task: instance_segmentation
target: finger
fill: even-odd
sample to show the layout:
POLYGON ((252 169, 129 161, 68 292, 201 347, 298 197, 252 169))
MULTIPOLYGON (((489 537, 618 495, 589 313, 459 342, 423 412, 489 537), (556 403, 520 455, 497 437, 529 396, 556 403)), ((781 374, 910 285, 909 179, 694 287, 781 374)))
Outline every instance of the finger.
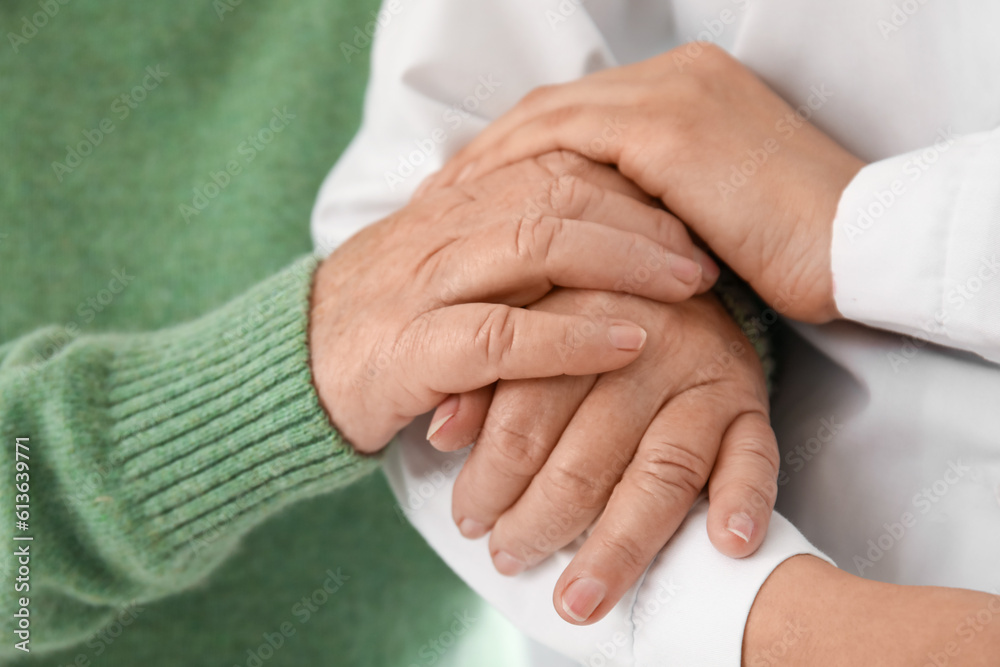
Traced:
POLYGON ((486 534, 500 515, 515 503, 543 465, 579 406, 597 380, 592 376, 563 376, 551 378, 500 382, 498 386, 481 434, 458 476, 453 491, 453 518, 464 536, 473 540, 486 534))
POLYGON ((628 192, 617 191, 615 187, 627 191, 636 186, 606 165, 591 163, 596 168, 582 175, 562 174, 545 185, 545 195, 551 208, 547 213, 565 219, 583 220, 604 224, 619 230, 642 235, 662 245, 670 251, 690 258, 694 257, 694 245, 684 224, 677 218, 661 208, 651 198, 647 204, 628 192), (591 179, 612 187, 597 186, 591 179))
POLYGON ((575 624, 589 624, 602 618, 636 582, 681 523, 702 489, 712 467, 724 427, 717 422, 724 408, 721 401, 706 398, 705 392, 690 391, 672 400, 656 417, 643 437, 635 456, 612 495, 602 516, 557 583, 554 594, 555 609, 566 620, 575 624))
MULTIPOLYGON (((596 86, 592 76, 586 81, 578 81, 551 86, 542 86, 530 92, 512 108, 492 123, 472 141, 460 150, 438 174, 432 187, 444 187, 455 182, 466 167, 474 163, 501 139, 519 127, 540 117, 566 107, 576 107, 595 108, 611 98, 624 109, 638 102, 648 93, 644 88, 627 82, 607 82, 596 86)), ((596 137, 590 136, 581 143, 588 143, 596 137)))
POLYGON ((428 441, 439 451, 452 451, 466 447, 476 440, 483 425, 494 393, 494 384, 473 391, 449 396, 438 406, 431 420, 427 435, 428 441))
POLYGON ((550 110, 531 118, 502 134, 494 133, 457 154, 434 179, 432 187, 437 188, 474 180, 501 167, 520 160, 559 150, 573 151, 595 161, 617 165, 629 123, 622 119, 622 107, 602 105, 571 105, 550 110))
POLYGON ((492 233, 472 237, 449 246, 445 253, 434 265, 436 278, 432 278, 444 303, 491 301, 520 305, 534 302, 550 291, 553 286, 634 293, 661 302, 676 302, 685 300, 700 290, 703 276, 700 266, 692 260, 673 253, 643 235, 619 230, 597 223, 543 216, 537 219, 523 218, 498 227, 492 233), (455 276, 466 276, 462 282, 455 281, 455 276))
POLYGON ((603 509, 630 462, 644 432, 660 407, 659 398, 650 393, 636 395, 634 378, 610 374, 601 377, 575 414, 548 460, 513 507, 498 519, 490 539, 490 549, 496 568, 503 574, 511 576, 535 565, 575 539, 591 525, 603 509))
POLYGON ((760 412, 748 412, 740 415, 730 426, 723 437, 720 452, 709 482, 708 534, 713 544, 723 554, 737 558, 745 557, 755 552, 765 537, 776 498, 780 459, 776 439, 766 416, 760 412))
MULTIPOLYGON (((629 196, 644 204, 660 208, 660 202, 649 195, 631 180, 623 176, 614 166, 593 161, 573 151, 559 150, 539 156, 536 161, 549 172, 554 179, 564 176, 575 176, 598 187, 629 196)), ((428 193, 435 192, 439 189, 438 182, 443 176, 441 170, 425 178, 419 185, 411 199, 415 200, 428 193)), ((502 169, 488 176, 506 177, 502 169)), ((541 185, 551 182, 551 179, 546 179, 541 185)), ((461 153, 451 159, 460 159, 461 153)), ((562 217, 578 217, 570 214, 562 217)), ((486 131, 490 131, 492 124, 486 131)))
POLYGON ((657 208, 661 208, 661 203, 649 195, 631 180, 621 174, 615 166, 596 162, 572 151, 557 151, 537 157, 537 162, 556 178, 565 175, 575 176, 597 187, 631 197, 643 204, 657 208))
POLYGON ((695 260, 702 269, 703 279, 699 291, 705 291, 713 285, 720 275, 720 268, 709 255, 693 244, 686 226, 676 217, 662 208, 659 202, 647 194, 613 167, 586 159, 567 150, 544 155, 537 160, 556 177, 546 185, 548 199, 552 206, 550 213, 559 217, 602 222, 616 228, 645 235, 673 252, 695 260))
MULTIPOLYGON (((598 320, 580 315, 567 315, 528 310, 495 304, 474 303, 457 305, 429 312, 412 323, 400 338, 395 354, 403 360, 398 369, 398 386, 423 387, 439 394, 462 393, 490 385, 500 379, 518 379, 566 375, 591 375, 623 367, 639 356, 646 340, 646 331, 630 321, 619 319, 598 320)), ((440 403, 440 397, 430 404, 440 403)))

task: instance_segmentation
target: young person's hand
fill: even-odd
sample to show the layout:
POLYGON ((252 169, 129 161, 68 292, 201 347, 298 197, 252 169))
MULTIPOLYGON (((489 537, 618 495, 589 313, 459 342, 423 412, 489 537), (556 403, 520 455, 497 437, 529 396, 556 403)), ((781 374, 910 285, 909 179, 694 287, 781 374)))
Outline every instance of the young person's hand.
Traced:
POLYGON ((450 398, 435 412, 430 440, 439 449, 450 450, 465 446, 483 428, 453 487, 453 516, 464 536, 476 539, 492 529, 489 546, 495 566, 504 575, 516 575, 573 541, 598 521, 555 587, 554 604, 564 620, 584 625, 601 619, 640 577, 682 521, 708 481, 710 540, 723 553, 736 558, 752 554, 764 539, 777 490, 779 457, 776 440, 769 424, 767 388, 755 350, 714 296, 705 295, 671 305, 625 294, 584 290, 556 290, 528 308, 532 311, 585 316, 566 352, 600 334, 610 321, 622 319, 640 324, 649 335, 640 358, 620 370, 594 375, 498 382, 491 404, 468 396, 450 398))
MULTIPOLYGON (((577 151, 599 161, 611 163, 676 214, 769 303, 787 316, 810 322, 825 322, 838 316, 833 297, 830 253, 832 225, 840 195, 864 163, 808 122, 742 64, 711 44, 689 44, 641 63, 598 72, 575 82, 541 88, 531 93, 462 150, 427 184, 426 191, 476 177, 513 161, 559 148, 577 151)), ((816 108, 826 101, 819 81, 810 101, 816 108)))
POLYGON ((313 375, 320 401, 341 433, 361 452, 375 452, 414 417, 436 407, 447 395, 491 385, 495 380, 589 374, 617 369, 638 358, 647 334, 634 323, 622 318, 601 321, 594 334, 563 354, 556 353, 589 319, 570 313, 530 312, 519 307, 538 300, 555 286, 629 291, 661 302, 682 301, 710 286, 694 257, 718 275, 708 256, 698 255, 682 224, 670 215, 621 192, 636 187, 611 169, 559 154, 513 164, 486 177, 424 198, 353 236, 318 268, 313 287, 309 333, 313 375), (597 170, 619 185, 612 190, 582 179, 575 173, 597 170))
POLYGON ((757 595, 750 612, 743 638, 742 667, 761 667, 765 665, 806 665, 810 667, 854 667, 858 665, 879 665, 890 667, 994 667, 1000 663, 1000 596, 962 589, 924 586, 903 586, 871 581, 848 574, 815 557, 802 555, 786 560, 774 570, 757 595))

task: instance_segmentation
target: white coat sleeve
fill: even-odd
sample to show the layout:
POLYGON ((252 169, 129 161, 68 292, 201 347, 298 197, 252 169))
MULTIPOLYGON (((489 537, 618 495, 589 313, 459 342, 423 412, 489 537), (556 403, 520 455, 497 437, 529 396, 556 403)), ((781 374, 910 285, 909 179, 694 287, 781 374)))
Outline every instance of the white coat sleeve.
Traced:
MULTIPOLYGON (((537 85, 574 79, 615 62, 582 4, 573 4, 579 14, 553 28, 551 12, 561 11, 554 0, 422 0, 418 2, 387 0, 382 12, 383 24, 373 46, 373 65, 361 130, 324 184, 312 218, 314 241, 326 253, 364 226, 403 206, 420 181, 494 119, 537 85)), ((776 566, 791 556, 807 553, 824 557, 788 522, 776 514, 762 548, 752 557, 736 561, 718 554, 706 536, 707 503, 700 501, 641 581, 603 621, 587 627, 572 626, 558 617, 552 605, 553 585, 579 545, 571 545, 532 570, 512 579, 501 577, 492 566, 485 540, 469 541, 461 537, 451 519, 451 487, 460 462, 455 456, 437 453, 425 442, 426 422, 410 426, 388 452, 385 468, 401 509, 429 543, 461 577, 527 635, 586 665, 698 665, 702 667, 739 667, 744 626, 757 591, 776 566)))
POLYGON ((935 143, 923 149, 870 164, 859 173, 843 193, 834 222, 832 260, 836 305, 845 317, 872 326, 972 352, 994 362, 1000 362, 1000 129, 957 137, 947 129, 940 132, 935 143))

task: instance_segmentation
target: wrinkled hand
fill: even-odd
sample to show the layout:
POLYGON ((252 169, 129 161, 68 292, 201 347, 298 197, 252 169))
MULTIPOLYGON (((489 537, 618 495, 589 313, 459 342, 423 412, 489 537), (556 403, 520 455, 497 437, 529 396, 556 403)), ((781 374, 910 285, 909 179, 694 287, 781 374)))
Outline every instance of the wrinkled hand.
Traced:
MULTIPOLYGON (((620 318, 603 321, 594 335, 564 354, 553 353, 586 321, 581 315, 531 312, 518 307, 534 302, 558 285, 575 288, 624 290, 662 301, 681 301, 708 287, 699 264, 676 253, 694 257, 696 252, 683 226, 674 217, 620 192, 595 185, 601 178, 621 183, 626 180, 610 168, 557 154, 514 164, 475 181, 428 196, 358 233, 331 255, 317 271, 313 288, 309 332, 312 372, 321 403, 343 435, 361 452, 377 451, 415 417, 437 406, 448 394, 471 391, 503 379, 589 374, 620 368, 638 357, 646 334, 632 322, 620 318), (630 284, 627 277, 642 274, 646 279, 630 284), (573 174, 591 173, 589 182, 573 174)), ((699 259, 711 269, 711 261, 703 254, 699 259)))
MULTIPOLYGON (((761 366, 752 346, 714 296, 704 295, 673 305, 621 294, 586 290, 557 290, 530 307, 535 312, 586 314, 573 341, 583 346, 609 322, 620 318, 640 324, 650 335, 639 359, 621 369, 597 375, 499 382, 486 417, 485 404, 469 402, 431 436, 438 449, 453 449, 467 444, 468 431, 486 423, 454 486, 453 515, 465 537, 477 538, 492 528, 489 546, 497 570, 514 576, 575 540, 597 519, 595 527, 561 577, 553 594, 556 609, 565 620, 580 624, 600 620, 636 582, 681 523, 708 480, 710 504, 708 528, 711 541, 723 553, 736 557, 752 554, 764 539, 777 490, 778 448, 769 423, 767 394, 761 366)), ((436 418, 458 405, 439 407, 436 418)))
POLYGON ((477 177, 511 161, 560 148, 574 150, 600 161, 612 163, 650 194, 658 197, 779 312, 803 321, 824 322, 839 316, 833 300, 830 250, 833 221, 841 193, 864 164, 807 121, 743 65, 711 44, 692 44, 634 65, 601 71, 575 82, 536 89, 463 149, 427 184, 426 191, 477 177))

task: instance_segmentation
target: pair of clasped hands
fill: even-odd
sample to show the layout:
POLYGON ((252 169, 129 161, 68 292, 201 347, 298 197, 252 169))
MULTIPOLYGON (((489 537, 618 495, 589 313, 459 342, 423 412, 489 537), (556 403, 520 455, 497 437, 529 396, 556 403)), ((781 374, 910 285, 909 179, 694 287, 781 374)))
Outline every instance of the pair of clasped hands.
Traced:
POLYGON ((356 234, 321 265, 314 285, 310 331, 313 371, 321 402, 340 431, 361 453, 376 452, 416 416, 436 408, 427 439, 441 451, 475 445, 454 486, 453 518, 466 538, 489 536, 489 549, 498 572, 515 576, 591 530, 554 590, 555 609, 570 623, 585 624, 601 619, 644 572, 707 485, 709 538, 721 553, 746 557, 762 543, 775 499, 779 459, 761 365, 748 340, 711 291, 720 268, 691 238, 696 237, 782 315, 815 324, 835 318, 830 261, 831 227, 841 192, 864 164, 813 126, 797 120, 792 136, 776 132, 776 122, 794 118, 794 110, 747 69, 719 49, 706 45, 701 55, 680 69, 669 53, 632 66, 605 70, 575 82, 535 90, 422 184, 409 206, 356 234), (780 148, 740 187, 722 187, 748 155, 775 140, 780 148))

